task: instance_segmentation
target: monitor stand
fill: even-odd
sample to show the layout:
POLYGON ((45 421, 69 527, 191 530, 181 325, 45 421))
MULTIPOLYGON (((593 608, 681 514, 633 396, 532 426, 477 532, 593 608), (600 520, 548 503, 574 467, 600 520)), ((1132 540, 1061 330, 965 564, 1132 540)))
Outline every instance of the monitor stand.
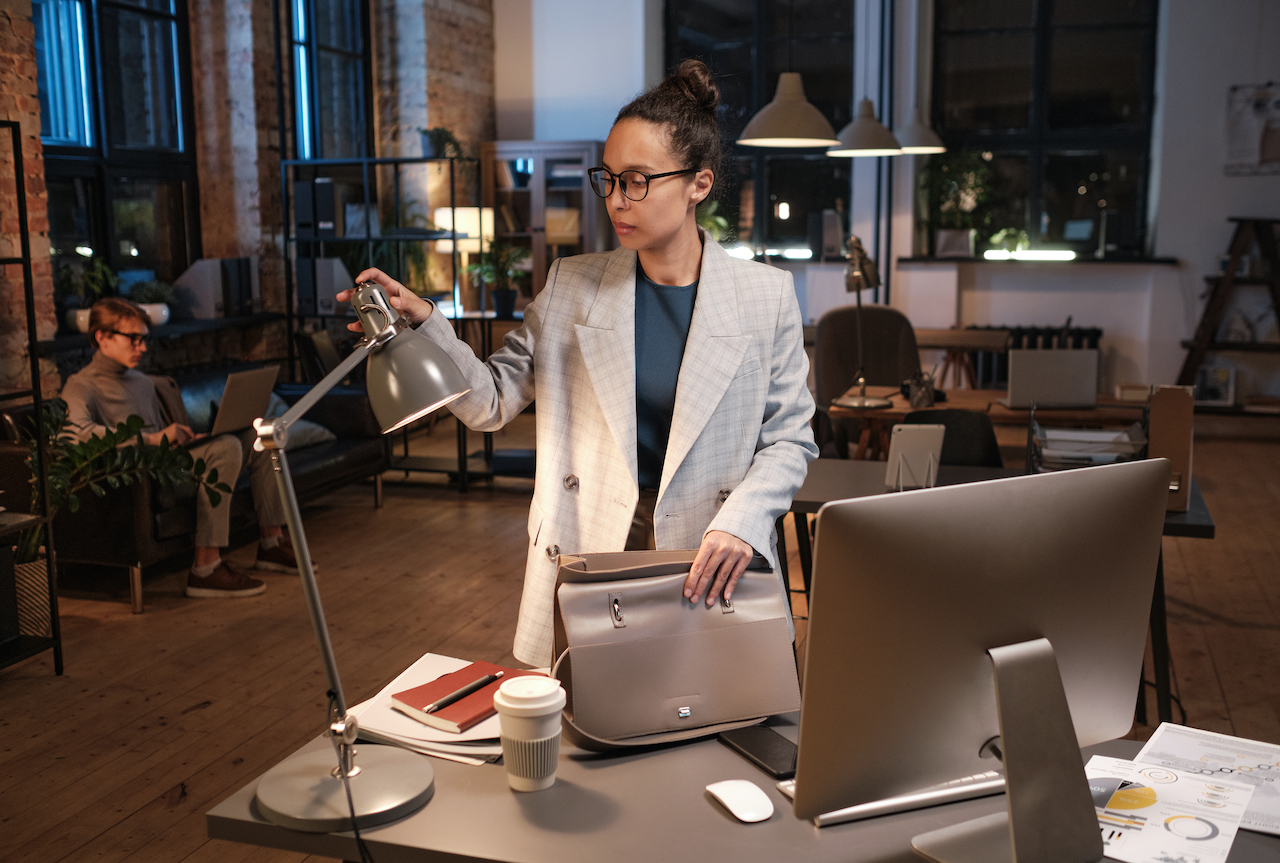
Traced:
POLYGON ((990 649, 1001 735, 999 746, 985 746, 1003 760, 1006 779, 1007 811, 916 836, 911 845, 920 856, 938 863, 1092 863, 1104 857, 1101 834, 1054 652, 1048 640, 1043 638, 990 649))

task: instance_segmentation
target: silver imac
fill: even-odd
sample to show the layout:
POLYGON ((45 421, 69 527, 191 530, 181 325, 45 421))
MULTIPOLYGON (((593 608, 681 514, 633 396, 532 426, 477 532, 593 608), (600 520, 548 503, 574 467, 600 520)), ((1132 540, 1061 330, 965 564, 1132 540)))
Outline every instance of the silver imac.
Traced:
MULTIPOLYGON (((1170 463, 1157 459, 827 503, 818 514, 794 804, 796 817, 806 818, 999 768, 1002 755, 1014 827, 1019 825, 1018 801, 1036 797, 1017 793, 1025 780, 1042 784, 1047 804, 1073 810, 1080 842, 1101 844, 1078 748, 1122 736, 1132 725, 1167 499, 1170 463)), ((1008 819, 985 831, 1004 835, 1004 852, 982 846, 976 859, 1009 859, 1008 819)), ((958 860, 964 855, 933 854, 916 846, 929 859, 958 860)), ((1030 830, 1015 842, 1031 851, 1030 830)), ((1057 845, 1057 834, 1038 838, 1057 845)))

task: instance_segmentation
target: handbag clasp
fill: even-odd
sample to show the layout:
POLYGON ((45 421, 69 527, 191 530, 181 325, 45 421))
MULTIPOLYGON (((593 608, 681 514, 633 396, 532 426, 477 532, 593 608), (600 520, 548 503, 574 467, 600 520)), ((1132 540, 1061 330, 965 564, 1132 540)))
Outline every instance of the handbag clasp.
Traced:
POLYGON ((608 595, 610 616, 615 628, 623 628, 626 626, 621 605, 622 593, 611 593, 608 595))

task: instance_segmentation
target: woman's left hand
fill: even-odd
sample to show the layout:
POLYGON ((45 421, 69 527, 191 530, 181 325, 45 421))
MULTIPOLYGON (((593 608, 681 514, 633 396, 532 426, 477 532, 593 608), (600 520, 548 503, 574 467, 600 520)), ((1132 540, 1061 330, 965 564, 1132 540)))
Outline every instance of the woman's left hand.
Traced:
POLYGON ((726 599, 731 599, 734 588, 753 557, 753 550, 750 544, 727 532, 712 530, 705 534, 696 557, 684 586, 684 596, 694 603, 699 601, 705 588, 707 605, 712 606, 722 591, 726 599))

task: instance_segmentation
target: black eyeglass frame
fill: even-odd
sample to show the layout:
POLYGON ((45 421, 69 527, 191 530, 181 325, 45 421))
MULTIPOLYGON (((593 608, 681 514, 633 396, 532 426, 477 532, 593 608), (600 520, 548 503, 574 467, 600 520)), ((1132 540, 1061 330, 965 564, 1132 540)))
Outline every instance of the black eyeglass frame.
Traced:
POLYGON ((150 333, 127 333, 111 328, 104 327, 101 331, 114 335, 122 336, 130 340, 132 346, 136 347, 150 340, 150 333))
POLYGON ((602 166, 598 166, 587 169, 588 182, 594 192, 598 197, 608 200, 614 189, 616 181, 620 186, 624 197, 634 202, 642 201, 647 196, 649 185, 652 180, 666 177, 699 172, 700 168, 692 168, 655 174, 649 174, 636 170, 627 170, 617 174, 602 166), (645 178, 645 193, 639 198, 633 198, 627 194, 625 181, 622 180, 621 175, 626 173, 635 173, 645 178), (610 178, 606 194, 601 194, 592 180, 592 174, 598 171, 604 172, 610 178))

